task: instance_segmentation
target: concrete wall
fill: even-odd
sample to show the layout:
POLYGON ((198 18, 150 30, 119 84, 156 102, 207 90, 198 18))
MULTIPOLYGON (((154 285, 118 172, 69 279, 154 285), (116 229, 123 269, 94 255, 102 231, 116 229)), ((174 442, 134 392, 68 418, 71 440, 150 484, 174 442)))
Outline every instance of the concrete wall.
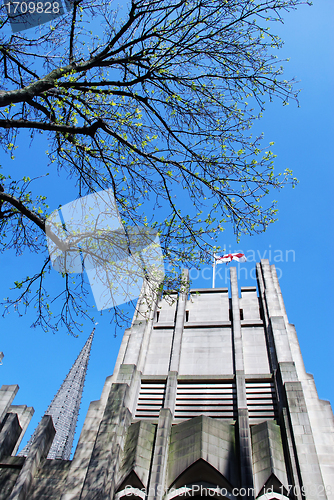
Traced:
POLYGON ((271 370, 270 369, 267 346, 263 326, 242 326, 242 335, 244 359, 245 373, 246 375, 257 374, 270 374, 271 370))
POLYGON ((181 351, 179 375, 203 375, 207 376, 218 375, 233 375, 233 364, 232 341, 231 328, 192 328, 186 327, 183 332, 181 351))
POLYGON ((174 332, 172 328, 154 328, 150 337, 145 366, 142 374, 157 375, 165 375, 167 376, 169 369, 172 341, 174 332))

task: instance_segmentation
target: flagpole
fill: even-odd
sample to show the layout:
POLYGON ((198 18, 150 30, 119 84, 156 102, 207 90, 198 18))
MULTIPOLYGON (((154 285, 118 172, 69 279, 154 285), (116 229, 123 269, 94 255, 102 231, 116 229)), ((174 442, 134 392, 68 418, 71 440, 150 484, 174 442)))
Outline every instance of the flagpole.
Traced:
POLYGON ((214 259, 213 266, 213 275, 212 284, 212 288, 215 288, 215 282, 216 266, 216 259, 214 255, 213 258, 214 259))

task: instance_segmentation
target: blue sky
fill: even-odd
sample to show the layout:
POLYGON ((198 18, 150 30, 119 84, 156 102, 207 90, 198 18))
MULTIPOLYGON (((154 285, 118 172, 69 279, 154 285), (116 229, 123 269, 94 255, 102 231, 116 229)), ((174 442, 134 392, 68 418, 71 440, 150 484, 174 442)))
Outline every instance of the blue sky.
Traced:
MULTIPOLYGON (((299 109, 294 103, 283 107, 279 102, 269 103, 262 119, 255 127, 264 132, 266 142, 276 141, 272 149, 277 156, 275 168, 278 172, 290 167, 300 182, 294 190, 288 187, 275 196, 279 208, 278 221, 261 236, 243 237, 238 245, 229 227, 221 236, 220 243, 228 251, 242 250, 249 256, 255 255, 257 259, 271 257, 271 262, 276 264, 289 320, 295 324, 307 372, 313 373, 320 398, 334 402, 333 365, 334 348, 332 322, 333 296, 333 202, 333 162, 332 155, 334 106, 333 101, 334 66, 333 61, 334 34, 332 29, 334 18, 334 3, 330 0, 317 0, 313 7, 303 6, 285 16, 285 25, 276 25, 276 31, 286 42, 280 53, 282 58, 289 57, 290 61, 285 66, 286 79, 296 77, 301 88, 299 109)), ((77 339, 61 329, 56 335, 30 328, 33 318, 33 310, 22 317, 12 314, 0 320, 0 349, 5 355, 0 371, 0 384, 19 384, 20 388, 14 404, 26 404, 35 408, 35 415, 27 432, 25 442, 33 431, 64 378, 90 333, 92 328, 88 322, 84 324, 82 332, 77 339)), ((80 414, 77 436, 82 425, 90 401, 99 399, 105 378, 112 373, 121 338, 121 330, 116 337, 106 314, 98 320, 80 414)), ((30 272, 38 262, 38 256, 18 256, 5 254, 1 258, 1 297, 8 295, 8 287, 13 281, 30 272)), ((44 147, 41 143, 40 151, 28 149, 28 145, 18 150, 15 161, 1 160, 3 167, 20 170, 29 176, 32 168, 41 174, 45 173, 44 147)), ((70 184, 64 183, 52 195, 50 205, 52 209, 73 200, 70 184)), ((239 268, 239 285, 251 285, 255 283, 251 273, 256 263, 251 261, 239 268)), ((192 287, 211 287, 210 269, 193 281, 192 287)), ((216 286, 229 286, 224 278, 226 266, 222 264, 222 278, 217 277, 216 286)))

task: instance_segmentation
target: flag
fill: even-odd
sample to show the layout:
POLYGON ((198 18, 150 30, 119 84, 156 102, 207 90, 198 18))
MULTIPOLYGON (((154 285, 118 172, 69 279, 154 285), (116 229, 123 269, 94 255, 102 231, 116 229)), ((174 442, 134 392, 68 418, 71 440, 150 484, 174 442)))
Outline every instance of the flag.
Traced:
POLYGON ((214 255, 215 260, 216 264, 227 263, 232 262, 230 261, 234 260, 238 262, 246 262, 247 260, 244 254, 242 253, 233 253, 231 254, 226 254, 222 256, 214 255))

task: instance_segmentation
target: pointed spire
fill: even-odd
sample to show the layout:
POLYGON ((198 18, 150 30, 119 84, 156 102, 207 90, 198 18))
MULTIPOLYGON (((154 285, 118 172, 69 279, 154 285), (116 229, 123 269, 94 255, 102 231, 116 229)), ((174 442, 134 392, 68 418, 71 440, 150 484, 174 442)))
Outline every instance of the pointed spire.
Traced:
MULTIPOLYGON (((56 430, 56 434, 51 447, 47 458, 69 460, 72 448, 83 390, 95 328, 94 328, 81 351, 61 386, 44 415, 51 415, 56 430)), ((21 456, 27 456, 36 434, 36 429, 29 441, 22 451, 17 455, 21 456)))

